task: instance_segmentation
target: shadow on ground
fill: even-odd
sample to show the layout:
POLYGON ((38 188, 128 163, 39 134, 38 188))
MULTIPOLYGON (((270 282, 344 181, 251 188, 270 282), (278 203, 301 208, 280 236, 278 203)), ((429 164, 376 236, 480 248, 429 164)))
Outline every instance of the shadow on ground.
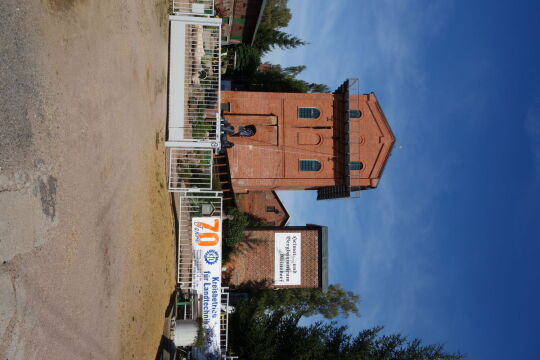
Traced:
POLYGON ((171 322, 171 318, 173 318, 176 300, 176 292, 172 292, 169 303, 164 313, 164 335, 162 335, 159 347, 158 348, 155 359, 158 360, 171 360, 175 359, 176 349, 174 342, 168 337, 165 335, 170 335, 166 327, 170 327, 171 322))
POLYGON ((175 359, 176 352, 176 348, 173 341, 169 339, 164 336, 162 336, 161 340, 155 359, 158 360, 171 360, 175 359))

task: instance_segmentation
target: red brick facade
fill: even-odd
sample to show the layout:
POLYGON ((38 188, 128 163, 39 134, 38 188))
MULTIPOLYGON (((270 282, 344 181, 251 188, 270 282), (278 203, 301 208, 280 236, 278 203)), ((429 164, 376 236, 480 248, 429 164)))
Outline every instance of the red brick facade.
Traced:
POLYGON ((362 170, 350 170, 350 187, 358 190, 376 187, 395 141, 394 137, 374 94, 358 95, 350 95, 349 100, 350 109, 359 111, 359 118, 350 118, 348 130, 344 124, 344 94, 314 94, 223 91, 221 103, 229 103, 229 109, 224 114, 224 118, 237 129, 240 125, 252 125, 256 126, 256 134, 251 137, 233 137, 229 139, 236 145, 228 151, 231 175, 234 191, 240 193, 257 190, 298 190, 315 189, 327 186, 345 186, 343 163, 349 154, 351 162, 361 162, 362 170), (316 171, 300 171, 300 160, 317 160, 320 164, 320 169, 316 171), (300 108, 317 108, 319 115, 315 118, 300 118, 300 108), (346 136, 350 148, 347 156, 342 149, 346 136))
POLYGON ((309 225, 304 227, 292 227, 270 228, 252 229, 245 232, 245 240, 239 244, 231 256, 231 260, 227 265, 227 275, 229 279, 229 287, 238 289, 254 287, 272 287, 277 288, 274 284, 274 246, 276 233, 301 233, 301 285, 289 286, 280 286, 279 288, 293 287, 308 288, 323 287, 327 281, 326 266, 326 255, 322 253, 326 251, 326 228, 314 225, 309 225))
POLYGON ((223 19, 222 30, 222 45, 245 43, 250 45, 253 40, 256 32, 259 19, 262 11, 263 0, 215 0, 215 6, 217 15, 223 19))
POLYGON ((265 223, 265 225, 272 226, 285 226, 289 219, 289 214, 277 195, 274 191, 251 191, 248 193, 239 195, 238 207, 242 211, 249 214, 265 223))

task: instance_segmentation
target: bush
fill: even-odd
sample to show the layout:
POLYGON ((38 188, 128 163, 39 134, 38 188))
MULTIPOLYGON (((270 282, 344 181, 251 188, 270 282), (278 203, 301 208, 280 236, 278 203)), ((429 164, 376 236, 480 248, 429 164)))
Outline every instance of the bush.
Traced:
POLYGON ((223 224, 223 232, 224 236, 223 243, 223 259, 226 263, 228 259, 235 246, 244 240, 244 231, 249 227, 255 227, 264 225, 264 222, 260 219, 249 214, 244 213, 237 208, 232 208, 228 214, 234 218, 231 220, 225 220, 223 224))
POLYGON ((204 332, 202 324, 202 318, 198 317, 200 318, 197 318, 198 327, 197 332, 197 336, 193 344, 191 345, 194 347, 202 347, 204 344, 204 332))
POLYGON ((250 225, 250 220, 247 214, 243 213, 238 208, 234 208, 230 211, 229 215, 233 216, 233 220, 226 220, 224 225, 225 229, 225 236, 224 241, 225 245, 231 248, 238 244, 243 238, 245 229, 250 225))

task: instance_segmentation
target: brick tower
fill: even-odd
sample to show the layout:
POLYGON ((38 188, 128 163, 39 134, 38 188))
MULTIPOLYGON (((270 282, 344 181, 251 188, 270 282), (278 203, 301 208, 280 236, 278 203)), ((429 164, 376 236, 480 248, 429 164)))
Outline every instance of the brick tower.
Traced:
POLYGON ((222 95, 223 118, 237 129, 250 125, 256 129, 255 135, 248 137, 230 137, 235 147, 228 149, 229 162, 233 187, 236 193, 271 190, 317 190, 319 200, 350 197, 352 192, 376 187, 379 181, 395 140, 394 136, 374 94, 355 95, 350 92, 357 80, 349 79, 332 94, 279 93, 224 91, 222 95))

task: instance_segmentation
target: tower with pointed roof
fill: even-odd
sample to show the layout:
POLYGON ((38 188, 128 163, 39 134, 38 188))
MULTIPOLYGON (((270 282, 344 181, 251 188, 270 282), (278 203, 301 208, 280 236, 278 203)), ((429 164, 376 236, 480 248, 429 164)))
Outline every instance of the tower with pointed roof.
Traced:
POLYGON ((223 117, 238 133, 243 128, 255 129, 254 133, 246 137, 240 136, 229 138, 236 145, 227 150, 234 193, 246 193, 252 191, 287 190, 316 190, 318 200, 347 198, 362 190, 376 188, 379 182, 395 141, 393 133, 374 93, 358 94, 354 91, 358 82, 354 79, 348 79, 332 94, 281 93, 228 91, 222 92, 223 117))

